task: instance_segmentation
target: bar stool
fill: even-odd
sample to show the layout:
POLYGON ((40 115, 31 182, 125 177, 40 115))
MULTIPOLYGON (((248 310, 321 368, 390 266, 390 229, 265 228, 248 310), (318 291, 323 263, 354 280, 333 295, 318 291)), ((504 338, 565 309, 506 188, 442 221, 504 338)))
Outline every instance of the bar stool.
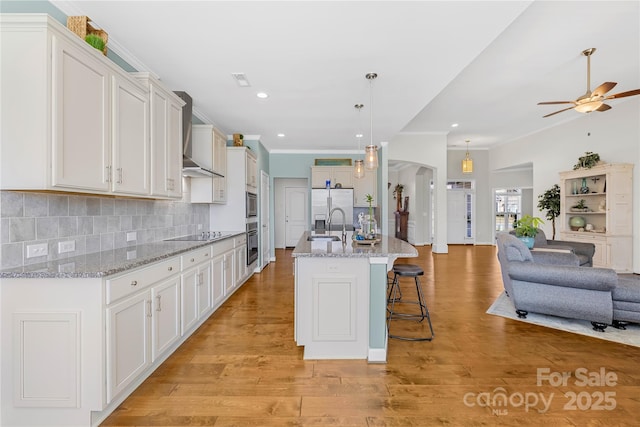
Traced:
POLYGON ((434 338, 434 333, 429 313, 419 277, 425 274, 423 269, 417 265, 409 264, 395 264, 393 268, 394 275, 387 296, 388 307, 387 328, 388 332, 392 320, 414 320, 421 322, 427 319, 430 331, 430 336, 422 337, 409 337, 389 334, 390 338, 413 341, 430 341, 434 338), (417 300, 403 300, 403 297, 399 281, 400 277, 413 277, 415 281, 417 300), (396 303, 417 304, 420 309, 420 313, 416 313, 396 312, 396 303))

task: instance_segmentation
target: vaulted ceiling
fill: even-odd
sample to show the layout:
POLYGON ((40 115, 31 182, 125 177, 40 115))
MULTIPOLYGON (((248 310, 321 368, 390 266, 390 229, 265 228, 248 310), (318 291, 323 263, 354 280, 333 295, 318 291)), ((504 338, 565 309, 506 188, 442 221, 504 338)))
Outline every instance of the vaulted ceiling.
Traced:
MULTIPOLYGON (((205 122, 214 124, 227 134, 259 135, 267 150, 357 150, 356 132, 364 132, 364 142, 392 141, 396 133, 448 133, 449 146, 461 146, 469 138, 473 149, 506 142, 581 116, 572 110, 547 118, 541 118, 558 106, 537 106, 538 101, 573 100, 586 92, 586 58, 580 53, 587 48, 598 48, 591 61, 591 89, 606 81, 619 82, 612 93, 640 88, 640 1, 373 1, 50 1, 68 15, 86 15, 110 34, 108 47, 140 71, 152 71, 174 90, 185 90, 193 97, 196 115, 205 122), (243 73, 251 86, 241 88, 231 74, 243 73), (371 72, 379 74, 371 85, 364 75, 371 72), (262 90, 270 96, 262 100, 255 95, 262 90), (366 106, 359 112, 353 106, 359 102, 366 106)), ((615 105, 626 99, 610 101, 613 110, 596 114, 615 114, 615 105)))

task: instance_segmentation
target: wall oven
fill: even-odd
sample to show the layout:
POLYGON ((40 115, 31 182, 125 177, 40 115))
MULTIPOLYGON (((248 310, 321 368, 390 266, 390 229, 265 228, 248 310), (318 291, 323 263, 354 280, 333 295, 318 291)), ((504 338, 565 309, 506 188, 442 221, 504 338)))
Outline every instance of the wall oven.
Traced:
POLYGON ((253 193, 247 192, 246 193, 246 218, 256 217, 258 208, 257 207, 257 195, 253 193))
POLYGON ((250 265, 258 259, 258 222, 246 223, 247 256, 247 265, 250 265))

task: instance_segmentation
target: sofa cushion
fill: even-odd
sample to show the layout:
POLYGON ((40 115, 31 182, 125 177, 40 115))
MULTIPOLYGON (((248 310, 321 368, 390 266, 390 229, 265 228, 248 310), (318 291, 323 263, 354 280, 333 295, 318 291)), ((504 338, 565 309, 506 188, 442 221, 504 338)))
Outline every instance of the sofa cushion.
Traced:
POLYGON ((623 276, 619 276, 617 285, 612 293, 612 299, 615 301, 626 301, 640 303, 640 277, 634 276, 627 277, 623 276))

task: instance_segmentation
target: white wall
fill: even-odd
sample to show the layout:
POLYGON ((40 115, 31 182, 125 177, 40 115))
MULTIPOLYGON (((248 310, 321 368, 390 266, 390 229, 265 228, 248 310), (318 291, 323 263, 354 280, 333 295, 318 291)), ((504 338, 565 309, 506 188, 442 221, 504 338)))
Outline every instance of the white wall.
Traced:
POLYGON ((446 193, 447 171, 447 139, 446 134, 398 134, 389 145, 388 159, 406 162, 431 168, 433 172, 435 199, 435 208, 436 215, 433 246, 431 250, 435 253, 448 253, 447 238, 447 208, 446 193))
MULTIPOLYGON (((516 141, 493 148, 490 153, 490 169, 495 170, 531 162, 533 172, 533 194, 535 199, 554 184, 559 182, 559 171, 572 170, 578 158, 588 151, 597 152, 605 163, 635 163, 633 183, 633 207, 634 229, 633 234, 634 256, 634 272, 640 273, 640 109, 640 101, 637 97, 611 103, 613 108, 606 112, 581 115, 571 110, 564 113, 570 120, 562 124, 516 141)), ((550 223, 543 226, 547 235, 552 235, 550 223)), ((543 218, 543 213, 537 211, 537 201, 534 208, 535 215, 543 218)))

